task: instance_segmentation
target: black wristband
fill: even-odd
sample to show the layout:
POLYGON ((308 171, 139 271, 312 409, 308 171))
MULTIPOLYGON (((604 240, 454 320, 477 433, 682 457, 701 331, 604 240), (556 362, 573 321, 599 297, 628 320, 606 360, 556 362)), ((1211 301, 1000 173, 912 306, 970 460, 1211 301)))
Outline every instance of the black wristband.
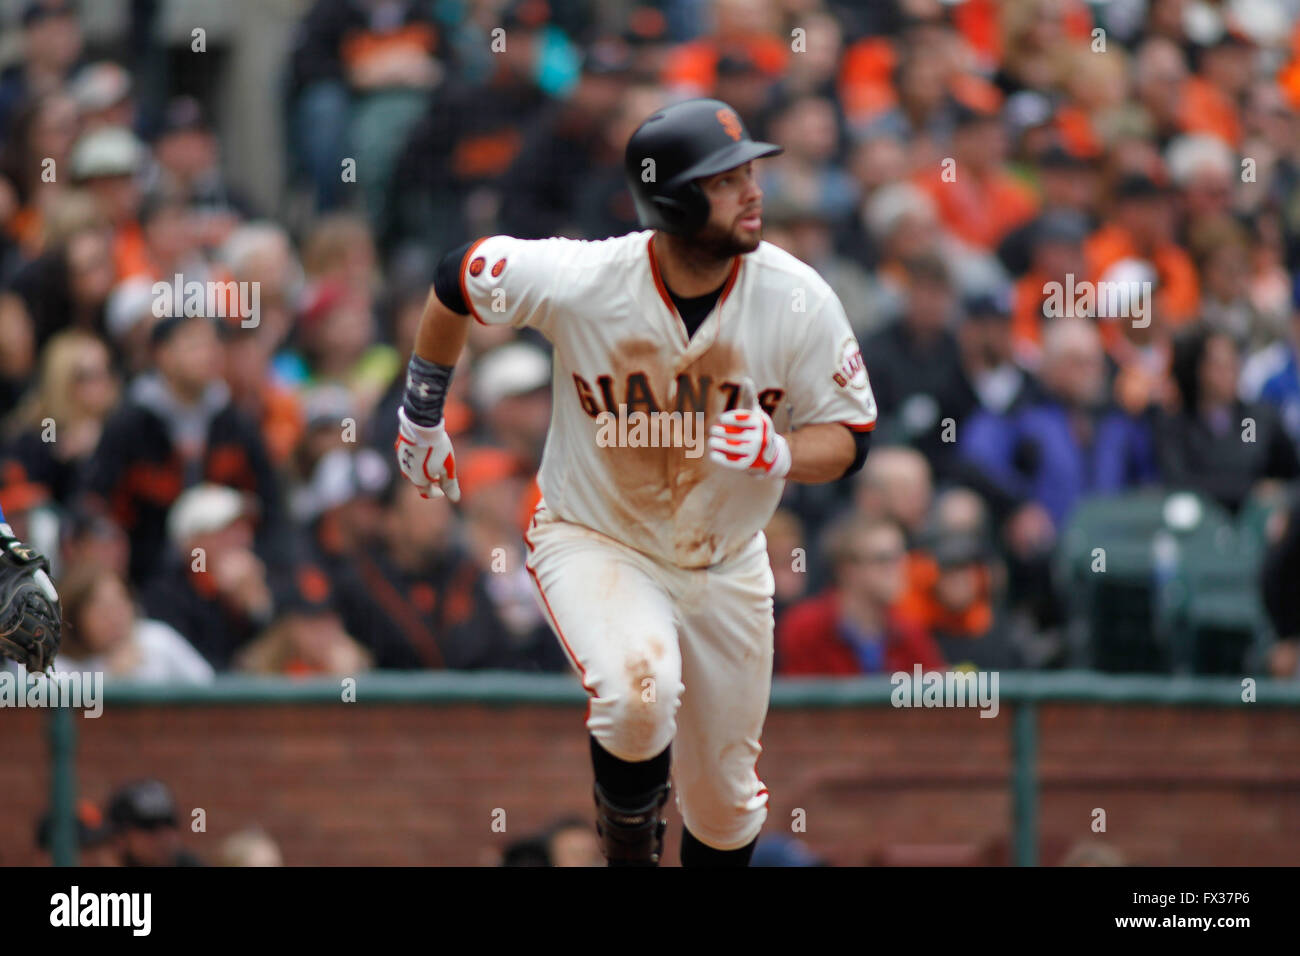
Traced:
POLYGON ((454 368, 426 360, 413 352, 408 366, 403 406, 407 417, 412 423, 431 428, 441 421, 446 393, 454 368))

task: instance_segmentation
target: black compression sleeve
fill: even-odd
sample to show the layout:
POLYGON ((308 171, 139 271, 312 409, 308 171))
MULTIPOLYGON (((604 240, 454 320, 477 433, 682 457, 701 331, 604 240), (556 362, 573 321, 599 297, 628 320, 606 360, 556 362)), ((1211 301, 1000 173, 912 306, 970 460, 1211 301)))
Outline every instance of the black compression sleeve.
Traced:
POLYGON ((859 471, 863 466, 867 457, 870 445, 872 432, 866 431, 858 431, 850 429, 856 448, 855 458, 842 477, 848 477, 859 471))
POLYGON ((464 258, 472 243, 467 242, 448 252, 440 261, 435 269, 434 282, 434 290, 440 302, 449 309, 461 315, 468 315, 470 310, 463 295, 460 279, 460 268, 464 258))
POLYGON ((447 390, 454 367, 428 361, 413 352, 408 366, 403 405, 409 421, 428 428, 436 425, 442 420, 442 412, 447 390))

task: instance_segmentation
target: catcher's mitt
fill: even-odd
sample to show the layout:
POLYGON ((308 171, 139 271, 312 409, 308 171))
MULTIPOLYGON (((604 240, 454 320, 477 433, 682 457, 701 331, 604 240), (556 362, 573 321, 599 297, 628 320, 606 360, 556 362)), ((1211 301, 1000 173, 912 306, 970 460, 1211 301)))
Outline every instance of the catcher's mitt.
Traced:
POLYGON ((47 559, 8 534, 8 526, 0 526, 0 657, 10 658, 24 665, 29 672, 42 674, 53 661, 59 649, 61 637, 61 615, 57 593, 49 577, 47 559))

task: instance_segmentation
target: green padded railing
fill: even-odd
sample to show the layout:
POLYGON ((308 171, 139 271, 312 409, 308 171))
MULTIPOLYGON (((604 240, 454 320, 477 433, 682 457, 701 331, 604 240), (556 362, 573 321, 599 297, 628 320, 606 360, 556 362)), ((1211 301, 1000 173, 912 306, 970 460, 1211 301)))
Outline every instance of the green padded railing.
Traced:
MULTIPOLYGON (((1095 703, 1125 705, 1300 708, 1300 682, 1259 680, 1254 687, 1254 702, 1244 702, 1242 681, 1217 678, 1104 675, 1092 672, 999 673, 998 707, 1010 706, 1013 762, 1011 780, 1016 863, 1025 867, 1038 864, 1037 703, 1095 703)), ((562 675, 542 675, 505 672, 364 673, 348 688, 349 706, 400 705, 448 706, 470 704, 503 707, 534 705, 581 706, 587 696, 575 679, 562 675)), ((344 684, 339 678, 294 679, 223 675, 207 686, 163 686, 124 682, 105 682, 103 702, 105 707, 330 705, 343 704, 344 684)), ((75 712, 65 708, 50 711, 51 803, 54 814, 52 846, 55 865, 75 865, 75 712)), ((771 697, 772 709, 856 708, 889 706, 893 686, 887 676, 859 678, 774 680, 771 697)))

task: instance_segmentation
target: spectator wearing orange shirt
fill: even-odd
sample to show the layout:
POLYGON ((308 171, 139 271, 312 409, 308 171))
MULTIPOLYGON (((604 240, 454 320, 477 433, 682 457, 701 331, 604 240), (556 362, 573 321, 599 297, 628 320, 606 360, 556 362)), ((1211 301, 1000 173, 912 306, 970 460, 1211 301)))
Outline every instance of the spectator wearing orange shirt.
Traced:
POLYGON ((1158 285, 1155 292, 1155 307, 1171 327, 1176 328, 1194 318, 1199 307, 1199 283, 1195 266, 1190 257, 1175 241, 1175 207, 1171 190, 1145 175, 1135 174, 1124 177, 1116 187, 1114 207, 1108 221, 1089 238, 1085 245, 1089 275, 1099 276, 1122 259, 1137 259, 1149 261, 1156 271, 1158 285))
POLYGON ((1054 210, 1035 220, 1031 250, 1030 270, 1014 285, 1011 337, 1016 358, 1030 368, 1036 367, 1041 355, 1044 322, 1060 316, 1046 316, 1045 311, 1049 297, 1049 284, 1058 283, 1064 288, 1069 286, 1067 276, 1073 276, 1075 284, 1089 278, 1084 252, 1084 243, 1088 230, 1088 220, 1081 214, 1071 210, 1054 210))
POLYGON ((1005 621, 1000 619, 997 604, 999 575, 987 543, 974 533, 941 532, 926 547, 909 554, 906 588, 898 606, 898 612, 930 632, 944 657, 955 666, 966 665, 982 669, 995 669, 1019 666, 1019 655, 1011 643, 1005 621))
POLYGON ((775 79, 782 73, 790 55, 789 46, 779 33, 775 7, 766 0, 718 0, 713 4, 714 24, 712 34, 672 48, 665 61, 661 82, 670 89, 687 96, 709 96, 716 87, 718 61, 729 54, 749 58, 765 76, 775 79))
POLYGON ((1075 154, 1092 159, 1099 157, 1105 150, 1108 138, 1127 110, 1131 112, 1131 57, 1125 49, 1117 45, 1108 47, 1104 55, 1094 52, 1091 43, 1082 43, 1070 49, 1060 63, 1061 76, 1064 98, 1055 115, 1056 130, 1065 146, 1075 154))
POLYGON ((1014 228, 1032 218, 1039 204, 1031 189, 1004 167, 1006 141, 997 113, 966 107, 960 107, 952 144, 955 165, 951 167, 954 176, 944 175, 945 169, 927 169, 916 176, 915 182, 932 197, 944 224, 961 239, 982 249, 992 249, 1014 228))
POLYGON ((1235 148, 1241 144, 1242 124, 1238 104, 1244 102, 1255 74, 1252 61, 1255 50, 1253 42, 1244 34, 1226 28, 1218 39, 1201 49, 1197 73, 1189 78, 1184 89, 1183 122, 1185 131, 1212 134, 1235 148))

